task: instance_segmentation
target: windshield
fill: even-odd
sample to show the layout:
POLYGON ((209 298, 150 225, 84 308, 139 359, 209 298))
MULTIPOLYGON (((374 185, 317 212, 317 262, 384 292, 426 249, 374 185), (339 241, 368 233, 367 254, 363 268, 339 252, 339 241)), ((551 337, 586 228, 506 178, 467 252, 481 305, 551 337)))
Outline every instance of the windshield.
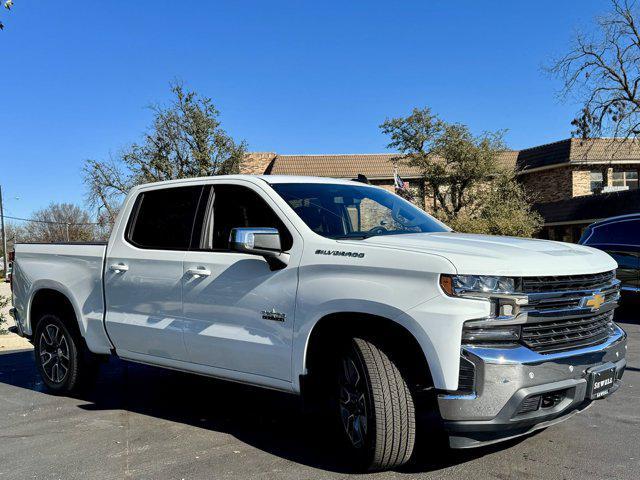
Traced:
POLYGON ((444 232, 449 230, 446 226, 402 198, 382 189, 359 185, 300 183, 279 183, 270 185, 293 209, 309 228, 320 235, 333 239, 358 238, 367 238, 372 236, 427 232, 444 232))

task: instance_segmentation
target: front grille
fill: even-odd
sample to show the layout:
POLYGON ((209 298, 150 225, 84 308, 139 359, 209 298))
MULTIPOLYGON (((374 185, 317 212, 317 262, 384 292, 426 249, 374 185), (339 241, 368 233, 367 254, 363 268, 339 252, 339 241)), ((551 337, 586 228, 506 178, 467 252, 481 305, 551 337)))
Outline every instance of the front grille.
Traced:
MULTIPOLYGON (((503 296, 494 300, 496 311, 503 315, 488 320, 472 321, 465 325, 464 329, 483 328, 489 329, 508 325, 520 326, 520 336, 519 343, 540 354, 551 354, 601 344, 617 332, 613 319, 613 313, 620 297, 620 281, 616 279, 614 271, 584 275, 523 277, 518 280, 519 288, 517 294, 503 296), (504 306, 510 306, 512 314, 502 314, 504 306), (510 319, 511 323, 502 322, 510 319)), ((492 346, 513 344, 513 340, 491 342, 492 346)))
POLYGON ((599 344, 606 340, 613 332, 612 312, 588 317, 532 323, 527 323, 522 326, 522 333, 521 340, 530 349, 540 353, 552 353, 599 344))
POLYGON ((523 293, 536 293, 551 292, 573 290, 592 290, 607 287, 615 277, 615 271, 611 271, 602 273, 581 275, 559 276, 548 276, 522 277, 522 289, 523 293))

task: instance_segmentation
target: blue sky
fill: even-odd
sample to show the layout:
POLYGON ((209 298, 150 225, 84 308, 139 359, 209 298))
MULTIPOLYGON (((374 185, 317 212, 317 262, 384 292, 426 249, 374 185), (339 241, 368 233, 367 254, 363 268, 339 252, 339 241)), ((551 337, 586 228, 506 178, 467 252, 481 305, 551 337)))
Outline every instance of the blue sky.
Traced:
POLYGON ((85 158, 105 159, 140 137, 152 120, 147 105, 168 100, 168 82, 177 78, 212 99, 221 111, 223 127, 236 138, 246 140, 251 150, 285 153, 361 153, 385 151, 387 141, 377 127, 387 117, 407 114, 415 106, 429 106, 447 120, 466 123, 475 131, 508 129, 506 140, 511 148, 523 148, 568 137, 575 105, 557 101, 557 82, 545 75, 540 67, 565 50, 576 28, 589 29, 593 18, 608 9, 607 1, 403 1, 206 1, 16 1, 13 11, 0 13, 6 28, 0 35, 0 181, 4 190, 7 215, 26 216, 52 201, 82 203, 85 194, 80 171, 85 158))

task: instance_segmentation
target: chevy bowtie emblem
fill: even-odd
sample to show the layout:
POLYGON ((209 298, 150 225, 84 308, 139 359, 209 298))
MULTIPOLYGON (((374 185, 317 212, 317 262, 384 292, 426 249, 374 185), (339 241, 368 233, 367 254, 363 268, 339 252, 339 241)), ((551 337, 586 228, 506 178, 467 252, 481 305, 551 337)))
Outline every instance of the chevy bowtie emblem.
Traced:
POLYGON ((604 295, 597 293, 589 297, 585 297, 582 301, 584 307, 590 307, 592 311, 596 311, 600 309, 600 308, 605 301, 604 295))

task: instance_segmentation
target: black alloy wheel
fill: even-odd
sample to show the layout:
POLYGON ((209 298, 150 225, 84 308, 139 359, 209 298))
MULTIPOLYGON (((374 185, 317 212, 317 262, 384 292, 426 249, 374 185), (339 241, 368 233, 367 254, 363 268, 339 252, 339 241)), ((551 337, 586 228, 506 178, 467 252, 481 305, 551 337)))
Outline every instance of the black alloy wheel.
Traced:
POLYGON ((352 453, 351 457, 361 467, 368 470, 381 470, 399 467, 409 461, 414 450, 416 417, 413 397, 407 383, 398 366, 383 349, 374 342, 360 338, 353 338, 341 356, 337 366, 337 411, 347 447, 352 453))
POLYGON ((67 325, 58 316, 51 314, 45 314, 39 320, 36 326, 33 338, 35 353, 36 366, 45 385, 55 393, 64 393, 72 391, 81 385, 85 379, 95 378, 98 365, 94 355, 88 352, 80 336, 71 332, 67 325))

